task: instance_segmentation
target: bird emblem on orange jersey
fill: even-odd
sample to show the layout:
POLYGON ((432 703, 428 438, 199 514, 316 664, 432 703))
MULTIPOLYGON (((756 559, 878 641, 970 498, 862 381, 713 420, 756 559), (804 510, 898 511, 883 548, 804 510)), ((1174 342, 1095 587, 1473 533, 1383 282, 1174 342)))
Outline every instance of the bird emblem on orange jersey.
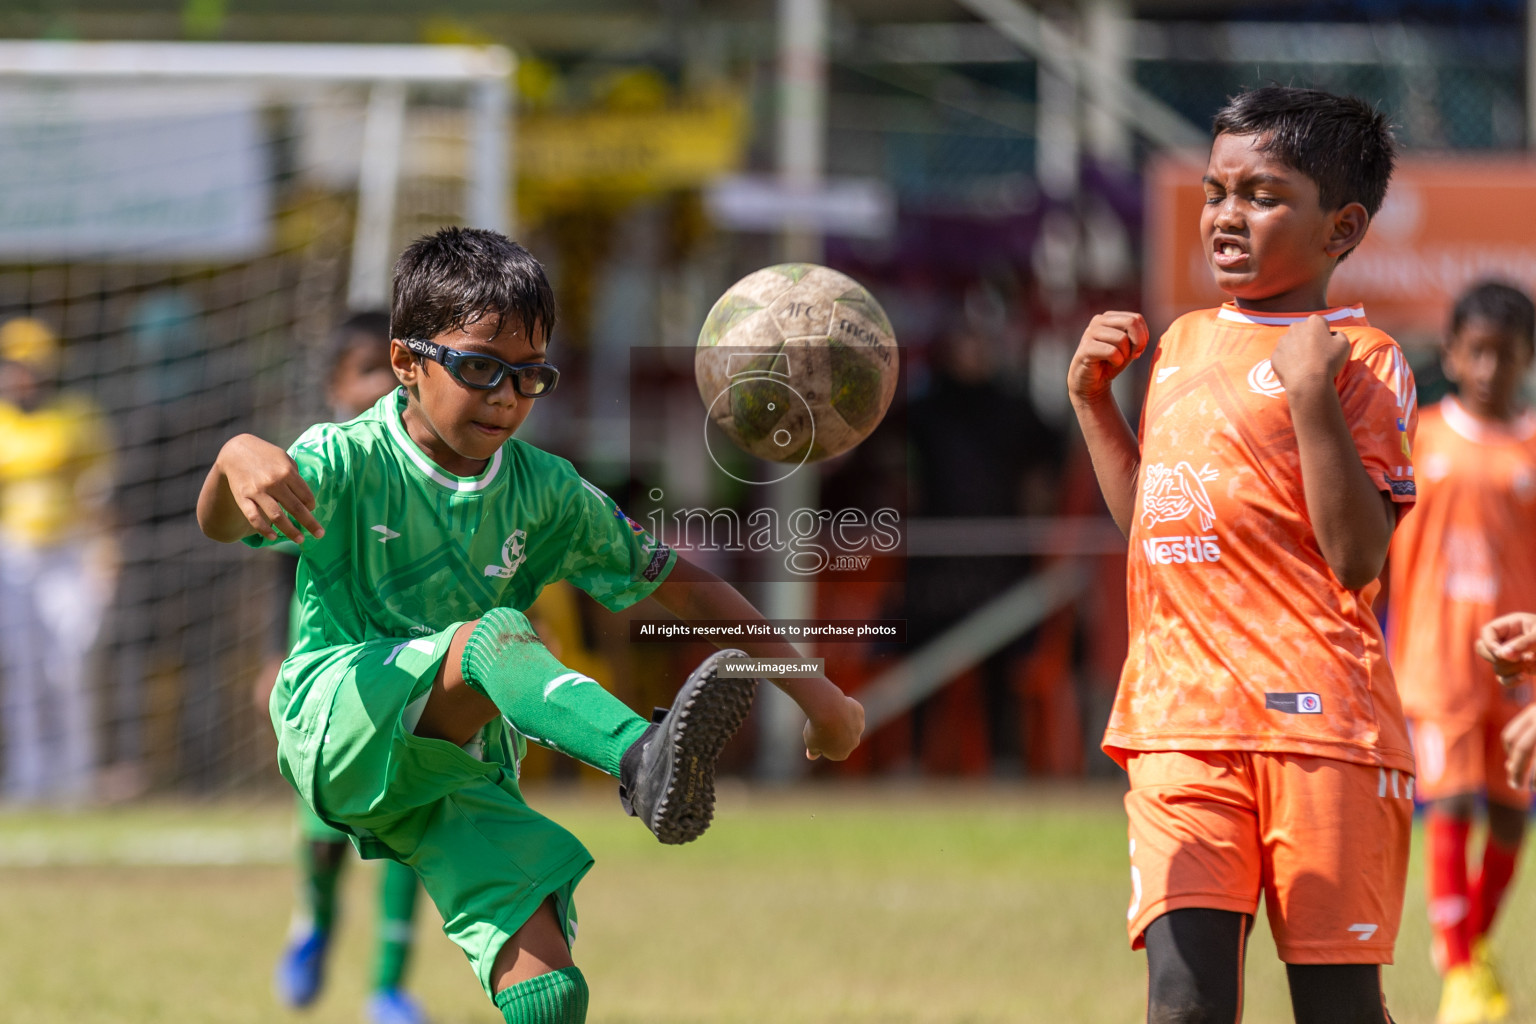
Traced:
POLYGON ((1202 533, 1211 530, 1217 517, 1205 484, 1216 479, 1220 473, 1206 464, 1197 472, 1188 461, 1181 461, 1171 468, 1159 463, 1143 466, 1143 501, 1142 522, 1145 527, 1150 528, 1160 523, 1185 519, 1192 513, 1197 513, 1202 533))

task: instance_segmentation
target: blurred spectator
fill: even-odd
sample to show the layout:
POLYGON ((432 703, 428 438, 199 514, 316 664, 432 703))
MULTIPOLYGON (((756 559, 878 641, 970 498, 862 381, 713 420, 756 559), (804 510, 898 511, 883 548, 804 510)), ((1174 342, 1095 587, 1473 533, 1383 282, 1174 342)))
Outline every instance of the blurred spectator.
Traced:
MULTIPOLYGON (((993 343, 974 327, 964 323, 945 337, 932 354, 928 389, 910 407, 909 428, 913 457, 913 517, 921 518, 1021 516, 1054 512, 1055 478, 1061 466, 1062 438, 1037 416, 1024 388, 1015 393, 998 373, 993 343)), ((910 559, 906 590, 909 649, 914 650, 1003 592, 1031 571, 1031 559, 1021 557, 966 556, 910 559)), ((1011 666, 1024 645, 1016 641, 980 665, 991 768, 1002 775, 1023 770, 1022 717, 1011 666)), ((919 757, 925 746, 927 701, 914 710, 914 747, 919 757)))
POLYGON ((60 353, 57 337, 40 321, 17 317, 0 326, 0 659, 5 745, 5 794, 12 800, 78 802, 91 797, 97 758, 93 702, 86 674, 87 658, 98 633, 109 589, 103 514, 111 457, 103 419, 89 399, 57 390, 60 353))

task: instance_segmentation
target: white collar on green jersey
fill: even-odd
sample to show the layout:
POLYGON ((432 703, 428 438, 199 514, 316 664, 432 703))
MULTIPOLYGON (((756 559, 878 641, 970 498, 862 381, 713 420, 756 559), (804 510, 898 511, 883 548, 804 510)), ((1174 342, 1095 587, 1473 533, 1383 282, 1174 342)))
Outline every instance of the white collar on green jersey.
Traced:
POLYGON ((485 489, 495 480, 503 461, 502 449, 498 448, 483 473, 473 477, 463 477, 448 473, 426 456, 409 436, 403 425, 399 397, 403 390, 394 393, 382 413, 390 434, 402 450, 421 472, 443 487, 458 492, 475 492, 485 489))

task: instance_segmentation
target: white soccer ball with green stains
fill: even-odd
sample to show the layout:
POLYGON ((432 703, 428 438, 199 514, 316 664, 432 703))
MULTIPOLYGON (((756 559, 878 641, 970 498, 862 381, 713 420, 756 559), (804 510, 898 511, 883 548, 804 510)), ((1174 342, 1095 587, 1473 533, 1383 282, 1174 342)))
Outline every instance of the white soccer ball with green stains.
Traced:
POLYGON ((796 464, 836 456, 856 446, 880 424, 893 398, 898 379, 899 355, 891 325, 881 306, 858 282, 839 272, 816 264, 790 263, 759 270, 736 282, 713 306, 700 333, 695 362, 696 381, 709 415, 742 450, 769 461, 796 464))

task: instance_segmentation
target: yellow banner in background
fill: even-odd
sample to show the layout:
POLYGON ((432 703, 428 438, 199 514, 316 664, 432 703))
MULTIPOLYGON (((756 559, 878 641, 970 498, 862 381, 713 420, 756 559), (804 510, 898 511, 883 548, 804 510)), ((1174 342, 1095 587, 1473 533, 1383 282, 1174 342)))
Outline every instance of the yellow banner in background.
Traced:
POLYGON ((744 102, 734 98, 698 106, 648 111, 606 111, 575 114, 531 114, 519 119, 516 160, 520 183, 538 188, 654 192, 700 186, 742 167, 747 141, 747 120, 744 102))

